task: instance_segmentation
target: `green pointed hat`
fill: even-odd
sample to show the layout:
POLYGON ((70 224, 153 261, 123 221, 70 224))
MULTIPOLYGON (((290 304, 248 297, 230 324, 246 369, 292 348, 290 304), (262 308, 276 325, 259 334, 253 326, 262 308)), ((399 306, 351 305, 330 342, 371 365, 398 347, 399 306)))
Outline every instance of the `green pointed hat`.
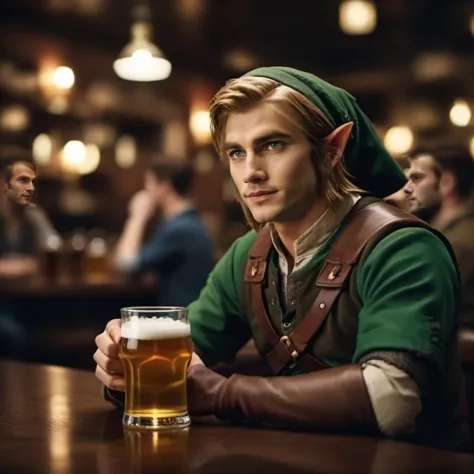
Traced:
POLYGON ((355 98, 344 90, 336 87, 309 73, 286 67, 262 67, 249 72, 245 76, 265 77, 285 85, 301 93, 313 102, 325 115, 335 128, 350 121, 354 123, 344 154, 344 162, 354 184, 373 195, 381 198, 391 195, 403 187, 406 182, 405 175, 399 165, 391 156, 377 135, 369 119, 359 107, 355 98))

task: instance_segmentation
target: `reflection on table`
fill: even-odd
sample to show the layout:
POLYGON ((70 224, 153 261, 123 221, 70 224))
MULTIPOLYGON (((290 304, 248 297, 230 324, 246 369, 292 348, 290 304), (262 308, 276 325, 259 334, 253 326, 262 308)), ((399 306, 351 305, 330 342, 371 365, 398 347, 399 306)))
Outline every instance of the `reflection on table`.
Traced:
POLYGON ((301 473, 346 473, 397 474, 405 472, 428 473, 438 472, 461 473, 474 473, 474 455, 445 452, 423 447, 381 439, 239 427, 216 423, 212 420, 194 420, 190 430, 178 432, 154 432, 124 431, 121 424, 121 413, 108 405, 101 397, 99 383, 91 373, 70 369, 2 361, 0 365, 0 472, 67 474, 71 473, 138 474, 167 472, 176 473, 240 473, 244 472, 301 473))

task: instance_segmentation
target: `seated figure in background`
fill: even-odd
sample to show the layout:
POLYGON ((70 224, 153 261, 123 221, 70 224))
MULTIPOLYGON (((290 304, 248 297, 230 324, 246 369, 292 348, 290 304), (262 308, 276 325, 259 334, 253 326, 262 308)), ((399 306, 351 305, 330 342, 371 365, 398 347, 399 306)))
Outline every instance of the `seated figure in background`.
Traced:
POLYGON ((200 218, 189 196, 193 180, 193 170, 190 165, 171 163, 157 162, 149 165, 145 172, 145 189, 133 196, 129 205, 129 216, 116 247, 116 266, 121 273, 132 274, 151 272, 158 278, 156 303, 162 306, 187 306, 198 297, 214 265, 213 243, 200 218), (149 220, 157 211, 161 211, 162 222, 155 230, 147 242, 143 243, 145 230, 149 220))
POLYGON ((466 146, 442 146, 415 150, 411 154, 408 175, 409 180, 404 189, 409 201, 411 212, 424 219, 445 235, 450 242, 456 255, 461 276, 462 289, 460 321, 462 325, 474 326, 474 198, 473 194, 474 186, 474 162, 466 146))
MULTIPOLYGON (((50 235, 57 235, 43 211, 32 203, 36 185, 37 169, 28 152, 17 148, 5 148, 0 151, 0 160, 1 184, 3 191, 0 201, 0 279, 7 280, 16 280, 34 275, 38 272, 40 259, 40 251, 50 235)), ((0 333, 2 337, 1 348, 6 354, 10 355, 14 352, 20 354, 26 346, 26 331, 14 316, 15 312, 13 307, 3 299, 0 309, 0 333)))
POLYGON ((0 179, 3 190, 3 194, 0 200, 0 278, 19 278, 32 275, 38 271, 40 250, 45 247, 49 237, 58 235, 43 210, 32 202, 35 190, 37 175, 37 168, 28 152, 17 148, 7 148, 0 150, 0 167, 1 175, 0 179))

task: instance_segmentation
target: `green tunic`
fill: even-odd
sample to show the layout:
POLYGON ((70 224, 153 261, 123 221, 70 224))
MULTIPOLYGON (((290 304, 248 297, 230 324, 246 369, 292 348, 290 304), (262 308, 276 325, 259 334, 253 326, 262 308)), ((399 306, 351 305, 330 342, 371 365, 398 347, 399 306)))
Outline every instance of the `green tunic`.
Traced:
MULTIPOLYGON (((445 245, 434 233, 422 228, 403 228, 390 233, 364 251, 359 266, 353 274, 347 293, 348 304, 337 303, 313 349, 313 354, 329 366, 336 366, 357 361, 370 352, 384 350, 405 350, 424 357, 433 363, 443 374, 446 370, 447 356, 457 329, 457 309, 458 279, 455 265, 445 245), (359 307, 352 308, 350 312, 359 312, 341 321, 353 299, 359 299, 359 307), (334 346, 334 340, 340 341, 339 348, 334 346), (350 325, 347 335, 342 333, 350 325), (329 333, 325 344, 324 333, 329 333)), ((237 351, 253 336, 263 351, 265 345, 255 317, 242 304, 243 274, 248 253, 257 233, 251 231, 236 241, 216 266, 198 300, 189 306, 189 315, 193 340, 202 352, 207 364, 232 361, 237 351)), ((270 315, 283 334, 283 321, 292 320, 296 326, 314 300, 314 295, 309 295, 307 282, 315 279, 337 235, 337 230, 307 265, 290 277, 288 291, 294 288, 296 305, 283 312, 279 301, 273 301, 272 284, 268 280, 265 289, 270 315), (291 286, 291 280, 297 281, 295 285, 291 286)), ((269 280, 278 271, 275 258, 270 259, 269 280)))

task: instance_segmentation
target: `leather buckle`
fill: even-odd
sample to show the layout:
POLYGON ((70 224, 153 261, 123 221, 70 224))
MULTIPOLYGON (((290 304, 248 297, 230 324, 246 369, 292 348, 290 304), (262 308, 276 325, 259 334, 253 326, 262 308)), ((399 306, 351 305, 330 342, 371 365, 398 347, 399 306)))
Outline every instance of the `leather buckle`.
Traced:
POLYGON ((338 264, 335 264, 330 273, 328 277, 328 280, 332 281, 336 279, 340 272, 342 267, 342 264, 340 263, 336 263, 338 264))
POLYGON ((292 368, 296 366, 296 361, 299 355, 297 351, 289 337, 285 335, 286 336, 282 336, 279 342, 283 343, 286 347, 290 353, 291 358, 292 356, 293 362, 289 368, 292 368))

